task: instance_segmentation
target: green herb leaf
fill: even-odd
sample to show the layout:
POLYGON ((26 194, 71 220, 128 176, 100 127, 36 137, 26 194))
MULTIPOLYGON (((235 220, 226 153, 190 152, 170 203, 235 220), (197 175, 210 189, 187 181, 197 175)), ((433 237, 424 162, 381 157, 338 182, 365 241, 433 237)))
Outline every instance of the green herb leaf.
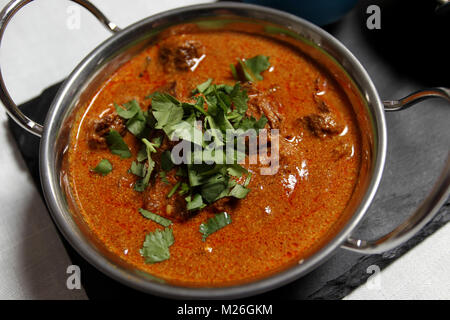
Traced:
POLYGON ((147 152, 145 144, 144 146, 143 144, 141 148, 138 152, 137 157, 137 161, 140 162, 141 162, 147 159, 147 152))
POLYGON ((131 157, 131 153, 127 145, 124 141, 122 137, 116 130, 112 129, 111 129, 109 133, 107 134, 105 138, 111 152, 112 153, 121 157, 122 158, 127 158, 131 157))
POLYGON ((250 189, 238 184, 237 183, 231 191, 230 190, 229 196, 235 197, 236 198, 241 199, 245 198, 248 193, 249 193, 250 189))
POLYGON ((231 176, 240 177, 248 172, 245 168, 238 164, 232 164, 234 165, 230 165, 227 167, 227 171, 231 176))
POLYGON ((249 184, 251 180, 252 174, 253 173, 249 172, 248 171, 246 179, 243 185, 245 187, 247 187, 249 184))
POLYGON ((228 177, 221 173, 218 173, 207 180, 205 184, 201 186, 201 194, 203 198, 206 202, 211 203, 217 200, 218 198, 227 187, 228 183, 228 177))
POLYGON ((145 262, 151 264, 161 262, 166 260, 170 258, 170 254, 169 247, 174 244, 174 239, 172 229, 166 228, 163 230, 158 230, 151 232, 146 235, 143 247, 140 252, 143 257, 145 258, 145 262))
POLYGON ((231 93, 230 94, 231 101, 232 101, 235 107, 237 112, 240 114, 244 114, 247 110, 248 106, 247 107, 248 97, 247 93, 245 90, 241 90, 240 83, 236 83, 231 93))
POLYGON ((134 135, 137 137, 141 136, 141 135, 146 127, 146 119, 141 110, 139 110, 139 112, 132 118, 127 121, 126 124, 127 129, 134 135))
POLYGON ((104 176, 111 172, 113 168, 111 163, 106 159, 102 159, 98 164, 93 170, 93 171, 102 175, 103 176, 104 176))
POLYGON ((215 232, 230 224, 232 222, 231 218, 226 212, 222 212, 222 213, 217 214, 213 217, 208 219, 206 223, 202 223, 200 226, 200 233, 202 233, 202 241, 206 241, 206 238, 215 232))
MULTIPOLYGON (((243 62, 244 63, 246 68, 243 68, 251 72, 252 75, 258 80, 263 80, 263 78, 260 73, 266 70, 270 67, 269 58, 269 57, 261 55, 258 55, 254 57, 249 59, 248 59, 243 62)), ((249 80, 252 81, 254 80, 249 80)))
POLYGON ((173 97, 167 94, 157 92, 152 95, 152 112, 157 122, 156 129, 163 129, 166 133, 169 129, 171 132, 171 126, 179 123, 182 119, 184 114, 180 102, 173 97))
POLYGON ((214 79, 210 78, 208 80, 200 84, 196 87, 196 90, 194 90, 193 94, 199 93, 203 93, 204 92, 208 89, 211 84, 213 80, 214 79))
POLYGON ((135 183, 134 189, 139 192, 143 192, 148 185, 150 180, 151 174, 155 166, 155 162, 154 161, 151 157, 151 153, 156 152, 156 150, 153 144, 146 139, 144 137, 141 141, 143 142, 146 148, 147 158, 147 166, 145 170, 145 174, 143 178, 135 183))
POLYGON ((132 100, 122 106, 125 108, 123 108, 115 103, 114 106, 118 115, 123 118, 126 119, 130 119, 132 118, 141 110, 139 105, 137 101, 136 100, 132 100))
POLYGON ((199 194, 195 194, 195 195, 191 197, 191 196, 186 197, 187 205, 187 210, 192 211, 201 209, 205 207, 205 204, 203 203, 202 196, 199 194))
POLYGON ((130 168, 130 172, 135 175, 139 177, 144 177, 145 175, 145 165, 142 163, 138 163, 140 162, 133 161, 130 168))
POLYGON ((144 209, 140 208, 139 211, 144 217, 153 221, 165 227, 167 227, 171 225, 173 223, 170 220, 158 215, 144 209))

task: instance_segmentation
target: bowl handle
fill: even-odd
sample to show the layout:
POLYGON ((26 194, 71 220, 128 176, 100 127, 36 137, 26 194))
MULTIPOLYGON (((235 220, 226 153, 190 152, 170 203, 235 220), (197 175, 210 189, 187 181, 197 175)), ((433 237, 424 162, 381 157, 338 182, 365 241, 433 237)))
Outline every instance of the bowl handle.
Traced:
MULTIPOLYGON (((424 226, 429 222, 449 197, 450 193, 450 154, 449 152, 444 168, 430 193, 411 216, 399 226, 389 233, 375 240, 363 240, 350 237, 343 243, 342 248, 364 254, 378 254, 392 249, 403 243, 411 238, 424 226)), ((450 89, 440 87, 419 91, 399 100, 384 101, 385 111, 396 111, 403 110, 418 102, 427 98, 438 97, 445 99, 450 102, 450 89)))
MULTIPOLYGON (((43 132, 43 126, 27 117, 17 106, 12 99, 5 85, 2 73, 0 67, 0 99, 4 106, 9 116, 20 126, 36 136, 41 137, 43 132)), ((34 0, 12 0, 3 9, 0 14, 0 47, 4 32, 11 18, 22 8, 34 0)), ((70 0, 77 3, 85 8, 93 14, 106 28, 112 32, 117 32, 121 30, 117 25, 107 19, 103 13, 87 0, 70 0)))

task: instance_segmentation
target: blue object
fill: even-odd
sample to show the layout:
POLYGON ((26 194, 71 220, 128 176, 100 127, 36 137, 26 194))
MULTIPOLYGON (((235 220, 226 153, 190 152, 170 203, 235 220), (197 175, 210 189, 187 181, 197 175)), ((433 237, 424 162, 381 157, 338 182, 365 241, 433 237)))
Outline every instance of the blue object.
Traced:
POLYGON ((357 0, 243 0, 243 2, 258 4, 289 12, 321 26, 329 24, 337 21, 353 8, 357 2, 357 0))

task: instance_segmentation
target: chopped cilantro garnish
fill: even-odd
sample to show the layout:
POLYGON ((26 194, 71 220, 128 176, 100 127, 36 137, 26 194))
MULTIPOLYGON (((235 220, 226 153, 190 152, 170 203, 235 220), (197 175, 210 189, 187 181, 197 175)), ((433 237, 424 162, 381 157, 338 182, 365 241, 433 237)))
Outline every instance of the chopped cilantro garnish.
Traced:
POLYGON ((140 207, 139 211, 144 217, 153 221, 165 227, 167 227, 171 225, 173 223, 170 220, 151 212, 141 208, 140 207))
POLYGON ((111 163, 106 159, 102 159, 98 164, 92 171, 93 171, 102 175, 103 176, 104 176, 111 172, 113 168, 111 163))
POLYGON ((170 254, 169 247, 174 244, 174 239, 172 229, 166 228, 163 230, 158 230, 151 232, 146 235, 143 247, 140 251, 141 255, 145 258, 145 262, 151 264, 161 262, 166 260, 170 258, 170 254))
MULTIPOLYGON (((236 137, 250 129, 259 130, 267 124, 267 118, 263 115, 259 120, 247 115, 248 94, 238 82, 233 86, 225 84, 214 84, 212 78, 198 85, 192 93, 195 103, 181 102, 169 94, 156 92, 148 97, 152 99, 151 110, 143 112, 135 100, 121 106, 116 105, 116 109, 119 115, 127 120, 127 127, 130 132, 142 140, 143 146, 137 154, 137 162, 132 163, 130 172, 141 178, 135 183, 135 190, 143 192, 148 185, 155 163, 150 156, 162 145, 163 136, 155 137, 151 142, 146 139, 149 128, 162 129, 165 133, 167 138, 172 141, 180 139, 193 145, 194 149, 190 156, 194 160, 192 164, 176 166, 172 159, 171 150, 164 150, 161 154, 161 170, 158 174, 163 182, 170 184, 165 173, 177 166, 176 176, 187 177, 187 181, 179 180, 166 196, 171 197, 177 192, 185 196, 187 209, 191 211, 199 210, 223 197, 234 197, 240 199, 244 198, 249 191, 247 187, 250 176, 247 170, 237 163, 245 157, 245 152, 236 149, 232 154, 225 154, 224 150, 215 148, 225 145, 228 139, 227 130, 231 130, 236 137), (234 177, 238 178, 247 175, 244 185, 239 185, 234 177), (208 143, 201 138, 204 131, 209 133, 211 138, 208 143), (203 126, 198 126, 197 121, 203 121, 203 126), (223 164, 226 159, 228 164, 223 164)), ((268 58, 264 56, 258 56, 240 62, 245 71, 251 76, 260 79, 260 73, 269 67, 268 58)))
POLYGON ((245 198, 248 193, 251 190, 239 184, 236 184, 232 190, 231 190, 229 195, 236 198, 241 199, 245 198))
POLYGON ((132 100, 127 103, 125 103, 122 107, 115 103, 114 106, 118 115, 123 118, 126 119, 130 119, 134 117, 140 110, 140 106, 136 100, 132 100))
POLYGON ((266 70, 270 67, 269 57, 262 55, 256 55, 258 56, 244 60, 238 59, 237 69, 234 65, 230 65, 231 72, 233 76, 236 80, 254 81, 259 80, 259 81, 263 80, 261 73, 266 70))
POLYGON ((105 138, 111 152, 112 153, 121 157, 122 158, 127 158, 131 157, 131 153, 128 146, 124 141, 122 137, 116 130, 112 129, 110 129, 110 131, 106 136, 105 138))
POLYGON ((208 80, 200 84, 195 88, 197 89, 193 91, 193 94, 199 93, 203 93, 211 84, 213 80, 214 79, 209 78, 208 80))
POLYGON ((199 230, 201 234, 202 232, 202 241, 206 241, 206 238, 215 232, 230 224, 232 222, 231 218, 226 212, 222 212, 222 213, 217 214, 213 217, 208 219, 206 222, 201 224, 199 230))
POLYGON ((126 126, 131 133, 136 136, 140 136, 145 131, 147 124, 147 118, 145 113, 141 109, 138 102, 136 100, 132 100, 127 103, 123 104, 123 106, 119 106, 118 104, 114 104, 116 111, 121 118, 127 119, 126 126))
POLYGON ((145 171, 145 174, 144 174, 142 179, 137 181, 135 184, 134 188, 135 190, 140 192, 144 191, 147 186, 148 186, 151 174, 155 166, 155 162, 153 161, 151 157, 151 153, 156 152, 156 150, 153 143, 149 142, 147 139, 143 138, 141 141, 143 142, 146 148, 147 158, 147 165, 143 171, 145 171))
POLYGON ((157 92, 152 95, 152 113, 157 121, 156 128, 159 129, 163 129, 167 133, 172 131, 172 126, 177 124, 181 122, 183 117, 183 109, 180 102, 170 95, 162 93, 157 92))
POLYGON ((260 73, 266 70, 270 67, 269 58, 269 57, 262 55, 258 55, 254 57, 246 60, 245 59, 244 63, 247 68, 257 80, 263 80, 263 78, 260 73))

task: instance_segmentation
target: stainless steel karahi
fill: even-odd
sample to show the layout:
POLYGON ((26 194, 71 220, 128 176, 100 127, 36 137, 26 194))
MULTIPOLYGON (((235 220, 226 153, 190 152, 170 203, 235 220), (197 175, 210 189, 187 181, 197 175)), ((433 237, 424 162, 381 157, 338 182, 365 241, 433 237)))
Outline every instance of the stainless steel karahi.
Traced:
MULTIPOLYGON (((227 2, 192 6, 164 12, 147 18, 123 29, 108 20, 99 10, 86 0, 72 0, 89 10, 113 35, 94 50, 77 66, 62 85, 52 103, 44 124, 37 123, 25 116, 11 99, 0 71, 0 98, 9 115, 26 130, 40 137, 40 174, 43 191, 53 219, 65 237, 82 256, 101 271, 125 285, 153 294, 175 298, 235 298, 254 295, 281 286, 304 275, 326 260, 339 247, 365 254, 379 253, 394 248, 410 238, 428 222, 443 204, 450 194, 450 156, 432 191, 415 212, 404 222, 390 233, 371 241, 352 238, 352 234, 363 217, 372 201, 382 176, 386 154, 386 135, 385 112, 401 110, 428 97, 438 97, 450 100, 450 90, 446 88, 434 88, 414 93, 400 100, 382 102, 368 74, 351 52, 332 36, 322 29, 294 15, 260 6, 227 2), (324 240, 319 249, 300 263, 265 278, 234 286, 207 288, 197 288, 174 286, 132 267, 107 251, 92 235, 77 214, 71 210, 68 198, 70 191, 65 188, 61 169, 63 154, 67 148, 70 129, 75 111, 89 99, 102 82, 120 66, 148 44, 149 40, 166 27, 184 22, 206 20, 210 22, 225 16, 229 19, 237 19, 251 23, 269 24, 288 31, 287 33, 323 55, 343 76, 348 77, 364 108, 357 111, 359 117, 365 118, 370 124, 372 140, 366 168, 366 182, 361 184, 347 213, 348 217, 330 237, 324 240)), ((9 20, 24 6, 33 0, 13 0, 0 13, 0 42, 9 20)))

